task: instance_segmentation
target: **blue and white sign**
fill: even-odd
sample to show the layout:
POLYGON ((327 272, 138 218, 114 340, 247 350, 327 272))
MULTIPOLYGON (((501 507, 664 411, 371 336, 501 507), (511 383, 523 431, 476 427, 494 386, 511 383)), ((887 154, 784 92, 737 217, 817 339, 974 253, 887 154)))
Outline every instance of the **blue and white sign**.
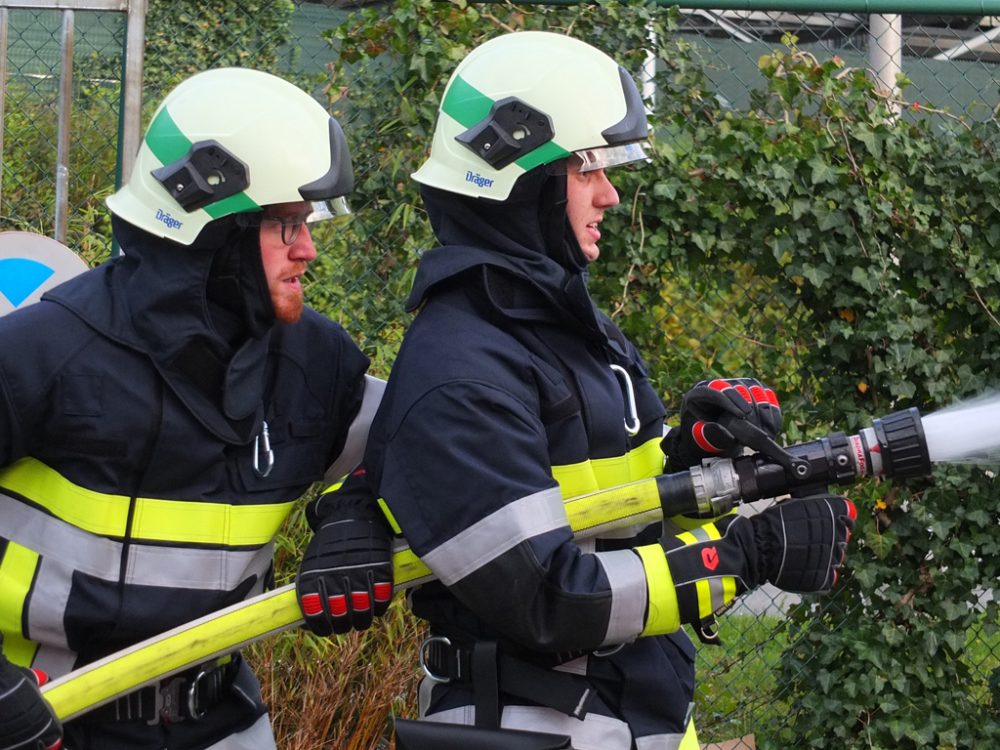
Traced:
POLYGON ((0 316, 37 301, 45 291, 86 270, 87 264, 66 246, 51 238, 27 232, 14 231, 0 233, 0 316))

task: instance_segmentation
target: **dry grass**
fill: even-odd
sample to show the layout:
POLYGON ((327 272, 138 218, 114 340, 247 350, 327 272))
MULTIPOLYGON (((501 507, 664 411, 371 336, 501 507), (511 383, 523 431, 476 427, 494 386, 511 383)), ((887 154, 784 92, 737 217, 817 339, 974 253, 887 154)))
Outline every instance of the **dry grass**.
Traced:
POLYGON ((390 747, 391 716, 395 714, 411 717, 415 715, 418 674, 417 648, 423 636, 423 625, 407 611, 402 597, 397 597, 389 612, 368 631, 323 640, 299 629, 254 645, 246 654, 261 680, 264 698, 269 707, 279 750, 367 750, 390 747))

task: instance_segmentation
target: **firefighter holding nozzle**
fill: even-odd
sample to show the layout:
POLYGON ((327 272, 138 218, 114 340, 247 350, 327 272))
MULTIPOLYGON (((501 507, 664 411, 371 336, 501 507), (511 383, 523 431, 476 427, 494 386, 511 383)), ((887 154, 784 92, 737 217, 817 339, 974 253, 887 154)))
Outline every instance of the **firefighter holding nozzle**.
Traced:
POLYGON ((408 542, 439 579, 412 592, 412 610, 430 624, 431 637, 422 645, 421 721, 396 725, 400 747, 572 747, 581 750, 687 750, 698 746, 694 722, 695 650, 682 625, 699 625, 742 593, 768 582, 790 592, 824 592, 834 584, 856 512, 848 500, 824 494, 780 503, 752 517, 675 518, 607 538, 575 542, 562 503, 566 498, 688 467, 709 456, 734 455, 743 449, 719 421, 728 414, 774 436, 781 430, 780 406, 772 391, 753 379, 721 379, 697 384, 684 397, 680 427, 663 436, 665 411, 635 347, 590 298, 586 279, 599 257, 602 219, 620 200, 611 178, 617 168, 646 161, 647 118, 642 98, 630 74, 603 52, 571 37, 542 32, 514 32, 485 42, 461 61, 444 92, 429 157, 414 176, 440 246, 423 254, 407 305, 414 315, 371 430, 365 461, 369 479, 408 542), (514 744, 541 735, 543 744, 514 744))

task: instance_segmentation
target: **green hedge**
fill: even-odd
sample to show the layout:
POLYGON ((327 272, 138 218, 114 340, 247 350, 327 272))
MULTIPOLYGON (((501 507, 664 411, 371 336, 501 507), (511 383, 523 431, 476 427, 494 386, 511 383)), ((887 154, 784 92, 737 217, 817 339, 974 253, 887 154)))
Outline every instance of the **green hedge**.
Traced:
MULTIPOLYGON (((864 72, 799 51, 792 37, 758 62, 767 86, 753 93, 749 112, 726 110, 703 75, 707 62, 677 28, 677 13, 647 5, 606 2, 571 9, 403 0, 384 10, 361 12, 331 36, 342 51, 333 68, 333 105, 345 120, 360 167, 359 201, 381 221, 370 243, 392 295, 384 309, 395 315, 418 249, 433 244, 409 174, 421 162, 430 140, 438 98, 454 65, 479 41, 508 29, 540 28, 571 33, 603 48, 636 72, 651 52, 657 61, 652 164, 615 175, 624 205, 606 218, 602 254, 591 281, 594 294, 645 352, 664 399, 675 408, 684 389, 702 376, 754 374, 775 385, 785 400, 788 442, 867 425, 871 418, 914 405, 927 412, 996 386, 1000 351, 1000 227, 996 121, 973 124, 923 104, 887 102, 864 72)), ((938 468, 934 479, 907 487, 873 482, 852 491, 862 510, 843 581, 833 596, 810 599, 792 613, 775 699, 788 715, 766 716, 766 709, 753 721, 762 747, 952 748, 992 746, 1000 733, 988 683, 996 657, 972 664, 961 656, 971 629, 996 622, 996 605, 977 611, 977 592, 992 585, 999 572, 995 481, 982 471, 938 468)))
MULTIPOLYGON (((754 374, 776 387, 784 400, 787 442, 865 426, 871 418, 916 404, 926 413, 997 386, 1000 350, 1000 234, 996 121, 970 122, 923 102, 894 105, 878 95, 864 71, 847 69, 837 58, 819 60, 798 49, 792 37, 758 62, 767 84, 754 93, 748 112, 725 109, 705 75, 709 60, 691 38, 677 33, 677 12, 638 3, 603 2, 573 8, 403 0, 357 12, 330 34, 330 78, 321 82, 350 139, 358 176, 352 223, 316 234, 324 253, 310 273, 310 302, 346 325, 375 359, 375 373, 386 375, 408 319, 401 308, 420 250, 434 244, 410 175, 425 157, 443 84, 458 61, 479 42, 507 30, 538 28, 571 33, 604 49, 636 72, 651 54, 657 61, 651 165, 614 174, 623 205, 609 214, 590 288, 646 355, 656 387, 673 410, 687 386, 704 376, 754 374)), ((861 513, 841 585, 834 595, 808 600, 786 620, 772 702, 719 700, 718 704, 742 704, 760 747, 903 748, 992 747, 1000 737, 1000 717, 994 704, 1000 656, 982 646, 998 620, 995 603, 978 604, 978 593, 992 588, 1000 571, 996 481, 980 470, 938 467, 932 480, 907 486, 870 482, 851 491, 861 513)), ((151 2, 147 54, 147 105, 191 70, 228 63, 278 70, 278 48, 288 43, 289 2, 151 2)), ((20 151, 4 155, 4 226, 50 231, 52 186, 45 149, 54 143, 41 101, 12 98, 9 88, 5 138, 20 151)), ((109 226, 100 200, 110 187, 113 158, 100 149, 115 129, 107 95, 95 87, 86 90, 82 108, 97 126, 74 135, 73 153, 96 154, 72 173, 71 244, 95 259, 107 253, 109 226)), ((709 739, 715 696, 701 693, 700 723, 709 739)), ((298 535, 281 545, 300 549, 298 535)), ((750 654, 741 643, 731 653, 750 654)))

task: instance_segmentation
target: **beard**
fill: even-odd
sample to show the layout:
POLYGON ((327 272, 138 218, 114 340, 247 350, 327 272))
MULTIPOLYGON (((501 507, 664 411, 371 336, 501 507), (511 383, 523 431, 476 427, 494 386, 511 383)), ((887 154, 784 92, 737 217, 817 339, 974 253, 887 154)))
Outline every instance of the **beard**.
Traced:
POLYGON ((301 317, 304 304, 301 296, 290 292, 286 290, 281 290, 277 292, 272 291, 271 296, 275 317, 279 322, 288 324, 297 323, 301 317))

